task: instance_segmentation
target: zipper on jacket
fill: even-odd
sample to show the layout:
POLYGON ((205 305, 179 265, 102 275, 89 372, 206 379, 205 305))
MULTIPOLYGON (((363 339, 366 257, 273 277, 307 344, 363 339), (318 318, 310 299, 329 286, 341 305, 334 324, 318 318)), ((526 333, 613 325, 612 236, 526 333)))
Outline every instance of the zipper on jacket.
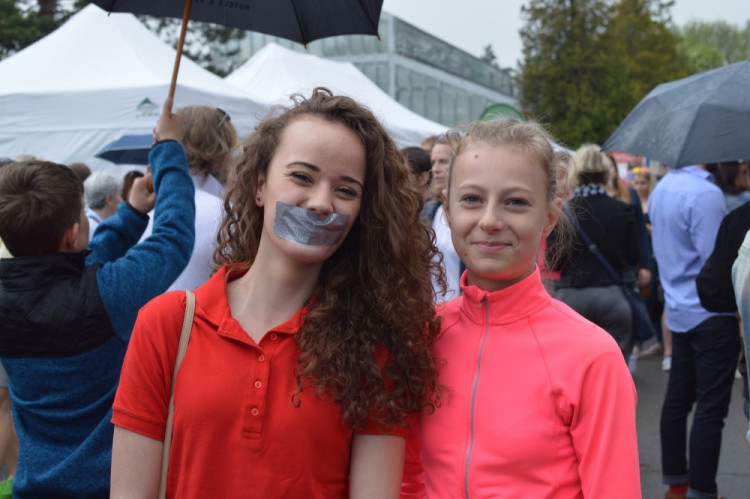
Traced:
POLYGON ((489 306, 487 297, 486 296, 480 301, 479 305, 485 307, 485 329, 480 344, 477 356, 477 365, 472 393, 470 423, 470 436, 469 449, 466 457, 464 477, 465 498, 469 499, 469 467, 474 441, 475 405, 477 388, 480 374, 482 354, 485 341, 487 337, 489 329, 489 306))

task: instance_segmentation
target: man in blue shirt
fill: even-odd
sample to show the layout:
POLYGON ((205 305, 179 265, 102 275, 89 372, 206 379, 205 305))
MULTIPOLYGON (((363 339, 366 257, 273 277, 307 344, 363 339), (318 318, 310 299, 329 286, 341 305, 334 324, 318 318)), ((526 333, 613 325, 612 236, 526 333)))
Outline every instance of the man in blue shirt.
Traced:
POLYGON ((711 313, 701 306, 696 287, 696 277, 712 252, 718 229, 727 209, 722 192, 713 182, 713 177, 702 164, 672 171, 658 183, 649 200, 649 214, 652 225, 653 248, 665 294, 667 327, 673 332, 674 344, 671 369, 660 422, 663 482, 670 486, 665 498, 717 498, 716 476, 720 450, 723 421, 727 414, 738 354, 740 349, 738 323, 733 314, 711 313), (695 403, 695 411, 687 453, 687 418, 695 403))

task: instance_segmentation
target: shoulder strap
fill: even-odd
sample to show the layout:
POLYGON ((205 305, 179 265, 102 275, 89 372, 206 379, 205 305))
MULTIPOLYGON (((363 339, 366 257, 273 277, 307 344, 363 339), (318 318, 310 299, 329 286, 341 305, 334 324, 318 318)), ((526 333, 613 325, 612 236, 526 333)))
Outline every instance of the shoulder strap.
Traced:
POLYGON ((174 367, 172 377, 170 394, 163 446, 158 499, 164 499, 166 496, 166 492, 169 458, 171 446, 174 409, 173 396, 174 398, 174 387, 177 373, 187 348, 191 332, 195 308, 195 295, 190 291, 186 291, 186 308, 174 367))
POLYGON ((586 244, 590 252, 596 257, 607 272, 617 285, 622 285, 624 284, 619 274, 609 263, 599 250, 595 243, 591 239, 570 209, 570 208, 567 202, 563 206, 564 211, 570 219, 575 227, 578 233, 582 238, 586 244))

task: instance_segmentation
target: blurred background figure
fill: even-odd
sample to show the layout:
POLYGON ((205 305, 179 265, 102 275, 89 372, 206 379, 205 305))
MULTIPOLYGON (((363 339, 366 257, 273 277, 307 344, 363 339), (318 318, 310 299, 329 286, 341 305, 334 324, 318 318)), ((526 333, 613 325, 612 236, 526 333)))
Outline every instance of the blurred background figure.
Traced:
POLYGON ((672 342, 672 336, 664 319, 664 293, 659 280, 657 261, 653 257, 653 253, 651 237, 651 225, 648 213, 648 200, 656 184, 656 177, 648 167, 639 166, 629 170, 628 179, 630 184, 637 194, 641 207, 646 227, 648 243, 648 259, 651 278, 647 286, 641 287, 640 291, 656 333, 656 343, 641 352, 639 344, 634 349, 634 356, 645 356, 659 353, 663 354, 662 363, 662 370, 667 371, 671 368, 672 342))
POLYGON ((122 186, 122 182, 109 173, 103 172, 97 172, 90 175, 84 182, 84 195, 87 208, 86 213, 89 220, 90 227, 89 232, 89 241, 93 238, 93 234, 100 223, 116 213, 118 204, 124 199, 120 197, 122 186))
MULTIPOLYGON (((233 158, 233 152, 238 143, 237 132, 228 114, 221 109, 202 105, 194 105, 179 109, 174 113, 181 116, 184 130, 182 142, 187 158, 190 175, 195 186, 195 242, 190 260, 186 268, 172 284, 168 290, 192 290, 206 282, 213 271, 213 253, 217 245, 217 232, 223 217, 223 206, 224 187, 222 183, 226 176, 227 167, 233 158)), ((141 239, 150 236, 152 220, 141 239)))
POLYGON ((422 141, 421 146, 428 154, 431 153, 433 147, 437 138, 437 136, 429 136, 422 141))
POLYGON ((436 245, 442 257, 442 264, 446 279, 447 286, 444 294, 437 282, 433 283, 436 303, 447 302, 461 294, 460 278, 465 268, 454 248, 451 236, 451 230, 447 222, 443 209, 444 193, 447 186, 450 167, 453 157, 453 148, 447 135, 441 135, 435 139, 431 152, 431 176, 430 189, 433 197, 426 202, 422 214, 422 218, 425 223, 430 224, 435 232, 436 245))
POLYGON ((128 199, 130 191, 132 188, 133 183, 136 178, 144 177, 144 173, 138 170, 131 170, 124 175, 122 184, 121 197, 123 199, 128 199))
POLYGON ((728 212, 732 211, 750 200, 750 182, 748 178, 748 168, 747 163, 741 163, 737 161, 725 162, 707 165, 707 170, 713 173, 716 185, 721 189, 724 195, 728 212))
MULTIPOLYGON (((633 270, 640 258, 634 216, 628 204, 607 195, 606 189, 610 175, 610 167, 597 145, 587 144, 578 149, 572 159, 569 179, 573 192, 569 203, 570 211, 607 261, 622 276, 622 281, 632 283, 637 279, 633 270)), ((557 269, 561 272, 557 285, 557 298, 567 304, 582 316, 606 330, 617 342, 623 354, 623 359, 629 359, 633 344, 631 308, 619 286, 607 272, 598 259, 583 241, 582 237, 577 233, 568 255, 557 269)), ((549 247, 554 249, 556 236, 555 231, 551 234, 549 247)))
POLYGON ((430 188, 431 166, 430 154, 420 147, 409 147, 400 149, 405 158, 410 169, 409 177, 412 184, 422 195, 422 199, 426 202, 431 196, 430 188))
MULTIPOLYGON (((84 182, 90 176, 92 172, 89 166, 84 163, 80 162, 76 162, 69 165, 70 168, 75 172, 82 182, 84 182)), ((127 199, 126 197, 122 199, 127 199)))

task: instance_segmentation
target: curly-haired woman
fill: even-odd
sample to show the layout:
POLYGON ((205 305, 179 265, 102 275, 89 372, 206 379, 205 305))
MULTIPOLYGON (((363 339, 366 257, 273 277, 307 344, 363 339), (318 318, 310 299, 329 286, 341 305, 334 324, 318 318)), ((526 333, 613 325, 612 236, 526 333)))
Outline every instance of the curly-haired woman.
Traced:
MULTIPOLYGON (((347 497, 398 497, 407 430, 417 412, 432 404, 438 376, 430 347, 440 327, 432 306, 431 274, 438 273, 428 228, 419 222, 420 194, 409 186, 407 170, 400 152, 371 113, 352 100, 317 88, 308 100, 297 96, 294 105, 265 119, 243 145, 243 156, 229 174, 224 205, 227 215, 221 227, 215 261, 221 267, 207 283, 196 290, 196 311, 190 343, 174 387, 175 413, 167 492, 171 497, 347 497)), ((184 293, 166 293, 141 310, 125 361, 113 413, 115 428, 112 470, 112 497, 153 497, 156 492, 172 372, 185 305, 184 293)))

